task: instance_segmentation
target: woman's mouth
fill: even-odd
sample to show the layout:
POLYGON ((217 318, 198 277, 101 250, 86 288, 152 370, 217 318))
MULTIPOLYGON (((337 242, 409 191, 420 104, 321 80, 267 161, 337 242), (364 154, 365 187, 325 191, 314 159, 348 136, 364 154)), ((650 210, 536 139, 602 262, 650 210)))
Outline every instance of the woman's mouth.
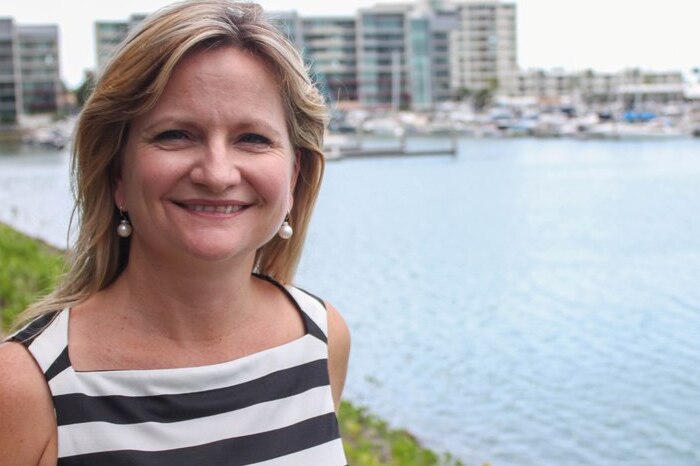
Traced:
POLYGON ((228 214, 242 210, 245 207, 241 205, 200 205, 197 204, 193 205, 186 205, 185 207, 193 211, 198 212, 219 213, 223 213, 228 214))
POLYGON ((238 212, 246 208, 247 204, 235 203, 224 203, 220 202, 214 203, 181 202, 180 202, 175 202, 175 204, 182 208, 189 210, 193 212, 202 213, 230 214, 238 212))

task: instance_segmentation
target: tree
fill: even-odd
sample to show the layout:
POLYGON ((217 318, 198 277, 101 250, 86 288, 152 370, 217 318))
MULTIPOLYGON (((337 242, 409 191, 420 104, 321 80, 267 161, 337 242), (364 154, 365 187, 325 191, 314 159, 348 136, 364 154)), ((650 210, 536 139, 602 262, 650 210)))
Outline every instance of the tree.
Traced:
POLYGON ((85 71, 84 78, 83 82, 80 85, 75 91, 77 104, 79 108, 82 108, 94 89, 95 81, 95 76, 94 72, 90 71, 85 71))
POLYGON ((462 87, 457 90, 455 94, 455 98, 458 102, 462 102, 467 100, 473 95, 473 91, 469 88, 467 87, 462 87))
POLYGON ((499 88, 500 84, 498 78, 495 77, 491 77, 487 79, 487 88, 492 92, 490 93, 495 93, 499 88))
POLYGON ((485 109, 492 102, 493 96, 493 90, 486 88, 477 90, 473 97, 473 103, 475 111, 481 111, 485 109))

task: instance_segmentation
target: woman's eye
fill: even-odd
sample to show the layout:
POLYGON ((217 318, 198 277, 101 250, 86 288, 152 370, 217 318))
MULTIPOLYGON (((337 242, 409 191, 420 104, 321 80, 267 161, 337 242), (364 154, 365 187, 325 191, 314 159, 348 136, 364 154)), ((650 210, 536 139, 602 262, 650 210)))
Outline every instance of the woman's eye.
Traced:
POLYGON ((241 136, 239 139, 240 142, 261 145, 270 145, 271 141, 267 137, 257 134, 253 133, 249 133, 241 136))
POLYGON ((168 130, 158 134, 155 139, 158 141, 174 141, 187 139, 187 135, 184 131, 176 130, 168 130))

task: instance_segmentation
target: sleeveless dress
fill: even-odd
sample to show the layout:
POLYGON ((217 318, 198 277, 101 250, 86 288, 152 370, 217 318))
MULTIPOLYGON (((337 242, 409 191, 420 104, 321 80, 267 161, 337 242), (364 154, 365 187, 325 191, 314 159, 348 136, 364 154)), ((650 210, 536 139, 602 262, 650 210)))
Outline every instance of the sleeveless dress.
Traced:
POLYGON ((328 373, 327 312, 321 300, 299 289, 274 283, 282 290, 296 307, 304 321, 305 333, 303 337, 282 345, 227 362, 204 366, 169 369, 145 370, 76 371, 72 368, 68 348, 69 309, 42 316, 10 338, 25 345, 36 360, 44 374, 53 398, 58 428, 58 466, 175 466, 179 465, 224 466, 342 466, 346 463, 334 408, 328 373))

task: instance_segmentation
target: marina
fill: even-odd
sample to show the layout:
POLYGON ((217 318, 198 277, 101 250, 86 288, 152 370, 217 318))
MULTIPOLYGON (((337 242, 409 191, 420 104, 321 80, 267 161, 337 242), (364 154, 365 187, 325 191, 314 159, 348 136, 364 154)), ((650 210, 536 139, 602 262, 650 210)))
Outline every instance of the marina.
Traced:
POLYGON ((452 103, 441 105, 438 109, 428 112, 368 112, 361 110, 352 110, 345 112, 336 112, 330 128, 337 134, 353 135, 358 141, 367 136, 404 137, 429 136, 486 138, 515 138, 519 137, 593 139, 659 139, 682 138, 700 136, 700 103, 693 101, 666 104, 655 102, 645 104, 642 111, 620 106, 574 107, 564 105, 546 106, 535 104, 530 101, 522 102, 503 101, 477 113, 469 104, 452 103))

